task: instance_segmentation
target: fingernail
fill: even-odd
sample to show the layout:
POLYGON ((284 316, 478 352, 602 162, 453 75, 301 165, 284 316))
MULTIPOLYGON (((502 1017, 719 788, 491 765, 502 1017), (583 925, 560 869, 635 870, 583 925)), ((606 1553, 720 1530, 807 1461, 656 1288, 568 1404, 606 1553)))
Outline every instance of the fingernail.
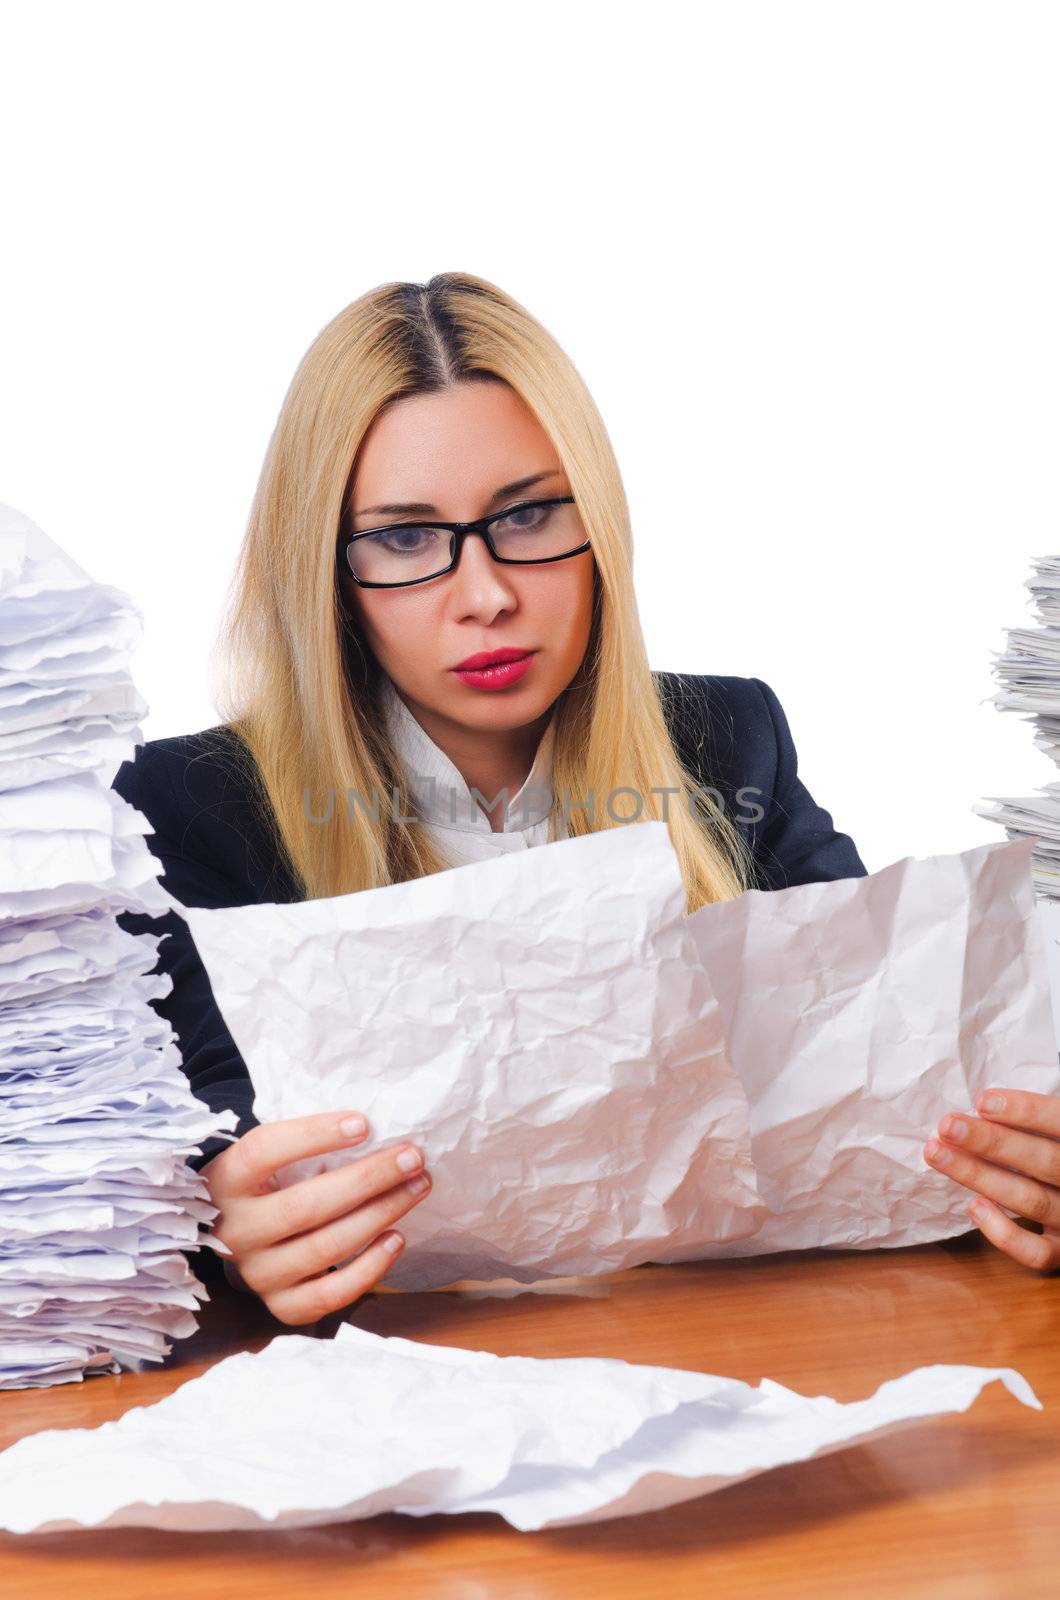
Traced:
POLYGON ((366 1130, 367 1125, 366 1120, 362 1115, 354 1115, 344 1119, 339 1123, 340 1131, 343 1135, 351 1137, 363 1134, 366 1130))
POLYGON ((959 1142, 967 1136, 969 1126, 962 1118, 951 1118, 947 1123, 944 1132, 946 1137, 959 1142))
POLYGON ((989 1113, 999 1113, 1003 1111, 1005 1103, 1003 1096, 997 1093, 988 1093, 981 1098, 979 1107, 989 1113))
POLYGON ((400 1170, 407 1172, 413 1171, 422 1164, 422 1156, 418 1150, 408 1149, 403 1151, 398 1155, 396 1163, 400 1170))
POLYGON ((925 1154, 930 1159, 946 1165, 951 1159, 951 1153, 936 1140, 932 1139, 925 1144, 925 1154))
POLYGON ((403 1241, 401 1234, 390 1233, 381 1241, 384 1249, 391 1253, 394 1253, 401 1248, 403 1241))
POLYGON ((969 1210, 976 1218, 985 1217, 988 1213, 988 1209, 984 1203, 978 1199, 973 1199, 969 1204, 969 1210))
POLYGON ((424 1192, 429 1186, 429 1180, 426 1176, 422 1174, 408 1181, 406 1186, 408 1191, 413 1194, 419 1194, 424 1192))

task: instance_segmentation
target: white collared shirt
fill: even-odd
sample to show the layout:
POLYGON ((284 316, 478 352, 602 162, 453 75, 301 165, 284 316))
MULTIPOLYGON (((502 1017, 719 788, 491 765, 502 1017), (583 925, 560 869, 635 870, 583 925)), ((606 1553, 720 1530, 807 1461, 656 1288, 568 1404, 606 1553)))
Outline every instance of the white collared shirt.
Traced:
MULTIPOLYGON (((388 733, 402 762, 411 800, 410 812, 417 820, 403 825, 428 828, 441 857, 454 866, 550 842, 548 799, 543 791, 550 790, 554 727, 552 718, 541 738, 530 772, 516 795, 510 797, 503 818, 503 831, 493 831, 488 813, 479 805, 456 765, 427 734, 408 708, 389 676, 383 673, 381 687, 382 706, 388 733)), ((503 795, 494 808, 494 816, 504 809, 503 795)))

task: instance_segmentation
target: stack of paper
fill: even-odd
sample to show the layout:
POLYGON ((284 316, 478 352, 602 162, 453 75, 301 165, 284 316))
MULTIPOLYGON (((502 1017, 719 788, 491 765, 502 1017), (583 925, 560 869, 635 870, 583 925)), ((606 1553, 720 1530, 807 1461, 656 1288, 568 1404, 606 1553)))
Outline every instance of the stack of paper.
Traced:
MULTIPOLYGON (((1060 555, 1034 558, 1034 575, 1024 582, 1035 601, 1040 627, 1007 630, 1007 649, 995 653, 994 673, 1003 687, 993 700, 999 709, 1015 711, 1027 717, 1035 726, 1035 744, 1060 766, 1060 555)), ((1035 843, 1032 871, 1035 889, 1044 899, 1060 901, 1060 782, 1051 782, 1038 795, 1027 797, 990 797, 972 806, 975 813, 1004 826, 1009 838, 1030 837, 1035 843)))
POLYGON ((590 1274, 635 1264, 818 1246, 866 1248, 924 1243, 970 1230, 965 1189, 927 1164, 922 1149, 945 1110, 970 1109, 977 1091, 994 1084, 1054 1093, 1060 1084, 1044 953, 1029 874, 1030 842, 995 843, 956 855, 902 860, 870 876, 756 892, 687 915, 681 870, 665 822, 647 821, 461 867, 405 884, 293 904, 185 910, 212 989, 254 1082, 254 1114, 261 1123, 331 1109, 361 1109, 370 1121, 369 1141, 280 1169, 281 1185, 361 1158, 369 1149, 410 1138, 424 1149, 433 1189, 397 1224, 407 1241, 386 1282, 404 1289, 434 1288, 455 1279, 590 1274))
POLYGON ((330 1341, 287 1333, 260 1350, 230 1356, 152 1405, 133 1408, 96 1428, 41 1431, 0 1452, 0 1527, 20 1534, 125 1526, 204 1531, 315 1526, 395 1511, 415 1516, 492 1510, 522 1531, 570 1525, 656 1510, 725 1487, 779 1465, 800 1462, 885 1435, 927 1417, 967 1410, 985 1384, 998 1380, 1026 1407, 1043 1409, 1025 1377, 1011 1368, 944 1365, 924 1366, 882 1383, 872 1396, 843 1405, 826 1396, 805 1396, 765 1377, 756 1388, 733 1378, 601 1358, 510 1357, 379 1336, 343 1323, 330 1341))
POLYGON ((189 1091, 173 1032, 148 1003, 172 987, 168 975, 148 976, 157 956, 159 936, 127 933, 115 919, 126 910, 155 917, 180 907, 157 880, 159 864, 146 848, 147 820, 109 787, 117 768, 144 741, 138 723, 146 708, 128 674, 128 655, 140 637, 141 618, 124 593, 95 583, 19 512, 0 506, 0 1158, 0 1388, 47 1385, 162 1357, 197 1326, 197 1300, 207 1296, 181 1251, 197 1246, 199 1225, 216 1217, 204 1181, 185 1161, 211 1133, 236 1126, 232 1111, 217 1118, 189 1091))
POLYGON ((1060 903, 1060 782, 1049 782, 1037 795, 1017 797, 988 797, 973 807, 976 813, 1004 826, 1009 840, 1028 836, 1033 840, 1032 875, 1036 891, 1050 902, 1060 903))

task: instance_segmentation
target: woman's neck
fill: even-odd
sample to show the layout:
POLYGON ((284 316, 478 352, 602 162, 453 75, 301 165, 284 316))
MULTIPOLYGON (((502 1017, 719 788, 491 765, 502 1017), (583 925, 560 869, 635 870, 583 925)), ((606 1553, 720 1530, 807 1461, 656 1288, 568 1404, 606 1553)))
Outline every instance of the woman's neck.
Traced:
POLYGON ((485 800, 478 802, 495 833, 503 830, 505 799, 509 805, 528 778, 541 739, 550 723, 552 707, 533 722, 511 730, 474 729, 454 722, 414 703, 405 702, 409 710, 430 738, 455 765, 470 790, 477 789, 485 800), (486 807, 506 788, 507 792, 490 811, 486 807))

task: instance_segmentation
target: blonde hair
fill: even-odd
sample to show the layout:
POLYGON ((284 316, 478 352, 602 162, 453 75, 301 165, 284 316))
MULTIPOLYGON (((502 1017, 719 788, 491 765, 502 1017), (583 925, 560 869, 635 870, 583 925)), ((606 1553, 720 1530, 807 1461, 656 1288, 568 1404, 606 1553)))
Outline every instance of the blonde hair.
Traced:
POLYGON ((649 664, 633 592, 631 523, 620 474, 602 418, 573 363, 543 326, 498 287, 471 274, 441 273, 425 284, 385 283, 353 301, 319 332, 297 368, 268 445, 217 646, 215 698, 219 712, 247 749, 239 758, 274 832, 278 856, 306 898, 325 897, 425 876, 447 868, 423 828, 395 820, 413 814, 402 765, 387 736, 378 693, 381 670, 353 627, 338 582, 337 550, 359 447, 376 414, 388 401, 469 381, 500 380, 521 396, 555 444, 595 558, 593 614, 589 642, 579 671, 555 702, 552 778, 554 820, 567 796, 567 833, 574 836, 627 823, 577 808, 577 800, 632 787, 643 800, 638 820, 665 819, 686 887, 688 910, 736 896, 753 881, 754 867, 745 842, 720 807, 701 817, 673 794, 665 816, 662 789, 693 790, 701 779, 681 764, 649 664), (358 797, 379 797, 378 816, 362 805, 352 826, 337 802, 335 820, 324 825, 309 814, 323 796, 345 797, 351 788, 358 797))

